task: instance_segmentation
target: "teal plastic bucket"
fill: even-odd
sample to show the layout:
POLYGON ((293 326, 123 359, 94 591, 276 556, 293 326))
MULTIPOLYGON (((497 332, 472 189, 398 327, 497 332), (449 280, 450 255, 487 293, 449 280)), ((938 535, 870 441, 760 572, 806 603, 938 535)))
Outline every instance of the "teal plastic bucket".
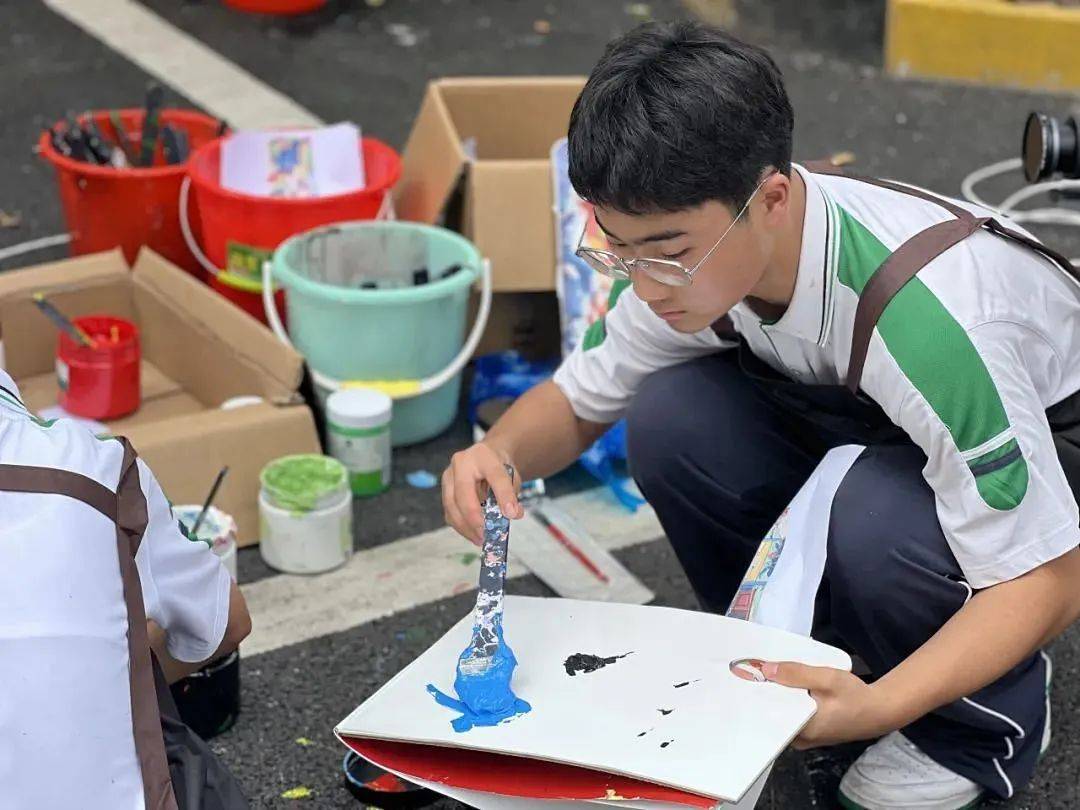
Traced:
MULTIPOLYGON (((270 270, 275 281, 286 289, 289 339, 316 372, 340 382, 418 380, 441 372, 459 353, 463 344, 470 288, 480 275, 481 257, 473 243, 444 228, 405 222, 365 221, 329 226, 302 233, 286 241, 275 252, 270 270), (428 283, 416 283, 419 270, 427 270, 428 283)), ((390 439, 395 446, 411 444, 437 436, 453 422, 458 408, 461 380, 460 373, 432 392, 394 400, 390 439)), ((320 400, 330 392, 319 390, 320 400)))

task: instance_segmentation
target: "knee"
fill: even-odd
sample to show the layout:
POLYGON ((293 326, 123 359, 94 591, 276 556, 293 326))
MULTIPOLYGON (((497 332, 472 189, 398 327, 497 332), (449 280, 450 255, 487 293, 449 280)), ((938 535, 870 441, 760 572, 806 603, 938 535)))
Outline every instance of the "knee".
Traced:
POLYGON ((856 461, 838 488, 833 501, 829 526, 827 560, 830 582, 835 594, 856 602, 888 600, 902 592, 903 579, 907 576, 905 564, 912 546, 919 544, 919 532, 939 531, 932 494, 922 479, 918 465, 912 467, 907 460, 892 453, 868 450, 856 461))
POLYGON ((673 366, 650 374, 644 381, 632 400, 626 414, 627 442, 628 457, 632 472, 638 484, 646 494, 653 483, 670 479, 681 465, 680 460, 693 445, 696 432, 693 420, 685 418, 691 404, 688 400, 688 369, 683 366, 673 366))

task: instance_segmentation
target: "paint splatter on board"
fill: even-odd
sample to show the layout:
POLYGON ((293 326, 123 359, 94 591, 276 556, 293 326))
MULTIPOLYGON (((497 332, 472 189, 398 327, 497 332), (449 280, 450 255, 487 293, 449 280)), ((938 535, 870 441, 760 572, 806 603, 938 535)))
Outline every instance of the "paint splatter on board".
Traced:
POLYGON ((668 740, 664 742, 659 746, 663 749, 666 749, 670 744, 674 742, 674 740, 668 740))
POLYGON ((686 681, 674 684, 673 687, 677 689, 682 688, 694 683, 700 682, 701 679, 696 679, 692 681, 686 681))
POLYGON ((569 656, 564 662, 564 667, 567 674, 572 677, 579 673, 590 673, 615 663, 619 660, 632 654, 632 651, 622 655, 607 657, 602 657, 590 654, 578 653, 569 656))
POLYGON ((661 715, 666 716, 671 714, 674 710, 672 709, 658 709, 658 711, 661 715))

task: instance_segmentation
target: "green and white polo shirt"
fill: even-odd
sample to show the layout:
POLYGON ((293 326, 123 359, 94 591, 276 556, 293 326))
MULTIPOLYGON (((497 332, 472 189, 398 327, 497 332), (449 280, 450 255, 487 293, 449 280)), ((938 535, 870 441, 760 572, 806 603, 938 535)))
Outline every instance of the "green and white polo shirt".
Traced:
MULTIPOLYGON (((896 295, 884 312, 871 339, 861 386, 929 457, 923 474, 935 493, 938 517, 945 535, 970 584, 976 589, 1013 579, 1070 550, 1080 542, 1080 514, 1056 455, 1044 410, 1080 389, 1080 287, 1056 266, 1013 243, 980 231, 932 261, 896 295)), ((767 323, 742 302, 728 314, 753 353, 776 369, 800 382, 841 385, 845 382, 856 306, 866 282, 885 258, 912 235, 951 216, 931 203, 844 177, 813 175, 796 165, 808 188, 800 262, 793 299, 781 319, 767 323)), ((605 424, 620 419, 641 382, 650 372, 729 347, 710 330, 692 335, 678 334, 629 290, 607 314, 604 341, 568 356, 554 378, 580 418, 605 424)), ((957 203, 981 214, 979 207, 957 203)))

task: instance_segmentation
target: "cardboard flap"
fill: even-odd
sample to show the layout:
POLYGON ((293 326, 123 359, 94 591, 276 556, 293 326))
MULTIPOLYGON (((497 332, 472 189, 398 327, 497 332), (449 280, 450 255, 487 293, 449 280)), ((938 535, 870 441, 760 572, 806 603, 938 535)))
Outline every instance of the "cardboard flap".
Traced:
POLYGON ((0 337, 6 336, 4 351, 6 368, 15 379, 49 373, 53 371, 57 342, 57 330, 33 304, 32 295, 41 291, 62 313, 71 318, 94 314, 110 314, 134 320, 134 312, 128 267, 120 250, 116 250, 68 259, 24 269, 0 273, 0 337))
POLYGON ((432 223, 437 221, 466 167, 467 158, 450 115, 439 91, 437 82, 428 85, 422 105, 402 154, 402 175, 395 189, 395 209, 399 218, 405 220, 432 223))
POLYGON ((256 395, 273 400, 288 400, 299 386, 303 370, 303 359, 295 350, 281 343, 269 330, 219 295, 145 246, 140 253, 133 272, 135 305, 139 313, 144 352, 167 374, 212 407, 233 396, 256 395))

